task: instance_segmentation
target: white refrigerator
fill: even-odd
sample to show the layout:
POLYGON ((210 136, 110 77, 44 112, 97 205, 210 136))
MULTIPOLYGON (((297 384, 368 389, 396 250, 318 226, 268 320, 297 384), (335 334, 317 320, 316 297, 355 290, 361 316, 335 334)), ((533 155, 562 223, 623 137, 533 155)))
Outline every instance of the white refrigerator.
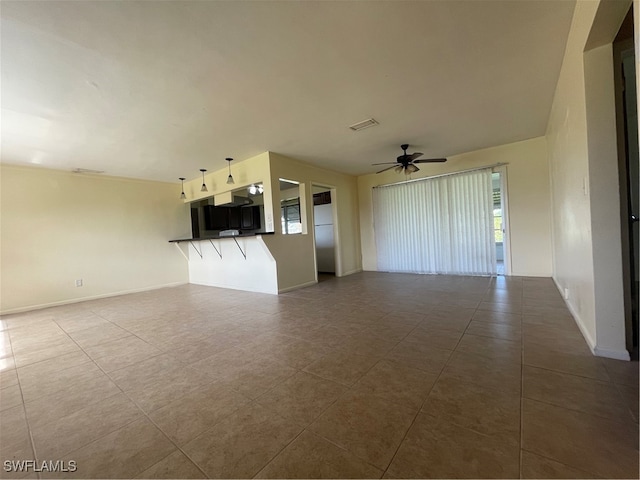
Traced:
POLYGON ((316 250, 317 268, 318 272, 335 273, 335 253, 332 206, 332 204, 314 205, 314 221, 316 250))

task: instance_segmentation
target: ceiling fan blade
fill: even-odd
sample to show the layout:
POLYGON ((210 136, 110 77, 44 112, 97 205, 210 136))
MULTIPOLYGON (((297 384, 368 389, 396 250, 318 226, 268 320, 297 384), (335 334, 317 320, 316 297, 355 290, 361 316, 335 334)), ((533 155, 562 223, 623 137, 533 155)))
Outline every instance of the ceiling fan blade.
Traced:
POLYGON ((412 161, 423 155, 424 154, 420 152, 416 152, 408 156, 409 161, 412 161))
POLYGON ((378 163, 372 164, 373 166, 382 165, 393 165, 391 164, 395 165, 398 163, 396 162, 386 162, 382 163, 378 163))
POLYGON ((429 163, 442 162, 446 162, 447 160, 447 158, 431 158, 429 159, 424 159, 414 160, 413 163, 429 163))
POLYGON ((396 165, 392 165, 392 166, 386 168, 375 173, 378 173, 376 174, 384 172, 393 168, 396 168, 396 165))

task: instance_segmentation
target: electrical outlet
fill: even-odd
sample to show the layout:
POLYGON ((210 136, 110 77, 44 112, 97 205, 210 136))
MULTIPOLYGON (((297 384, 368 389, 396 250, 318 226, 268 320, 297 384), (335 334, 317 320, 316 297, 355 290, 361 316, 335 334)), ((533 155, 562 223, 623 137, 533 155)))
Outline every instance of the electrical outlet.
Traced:
POLYGON ((83 285, 83 279, 77 279, 75 282, 76 287, 82 287, 83 285))

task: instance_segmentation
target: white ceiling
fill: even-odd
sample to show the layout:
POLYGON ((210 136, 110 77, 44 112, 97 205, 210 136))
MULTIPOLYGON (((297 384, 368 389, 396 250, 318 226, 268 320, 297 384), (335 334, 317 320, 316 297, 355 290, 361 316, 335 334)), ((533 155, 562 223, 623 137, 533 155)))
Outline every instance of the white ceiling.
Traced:
POLYGON ((102 170, 111 175, 171 181, 178 177, 197 178, 201 167, 210 170, 226 168, 225 156, 242 160, 269 150, 352 175, 377 171, 369 164, 394 160, 403 142, 428 156, 446 156, 544 135, 574 6, 574 1, 448 1, 312 2, 114 2, 16 2, 1 2, 2 162, 65 169, 83 168, 102 170), (374 117, 381 124, 355 133, 347 126, 374 117))

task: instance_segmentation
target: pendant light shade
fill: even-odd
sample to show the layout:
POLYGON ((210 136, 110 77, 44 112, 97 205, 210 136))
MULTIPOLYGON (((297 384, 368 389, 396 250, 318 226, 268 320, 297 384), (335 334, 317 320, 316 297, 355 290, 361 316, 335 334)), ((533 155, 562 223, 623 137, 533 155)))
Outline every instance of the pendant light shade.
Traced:
POLYGON ((201 189, 201 192, 208 192, 208 189, 205 183, 204 175, 206 171, 206 169, 200 169, 200 170, 202 173, 202 177, 203 181, 201 189))
POLYGON ((179 198, 183 200, 187 198, 186 197, 184 190, 184 183, 185 177, 179 177, 179 180, 181 180, 182 187, 181 189, 181 193, 179 198))
POLYGON ((233 158, 226 158, 227 163, 228 161, 229 168, 229 174, 226 183, 229 184, 233 184, 235 183, 231 173, 230 166, 231 161, 233 161, 233 158))

